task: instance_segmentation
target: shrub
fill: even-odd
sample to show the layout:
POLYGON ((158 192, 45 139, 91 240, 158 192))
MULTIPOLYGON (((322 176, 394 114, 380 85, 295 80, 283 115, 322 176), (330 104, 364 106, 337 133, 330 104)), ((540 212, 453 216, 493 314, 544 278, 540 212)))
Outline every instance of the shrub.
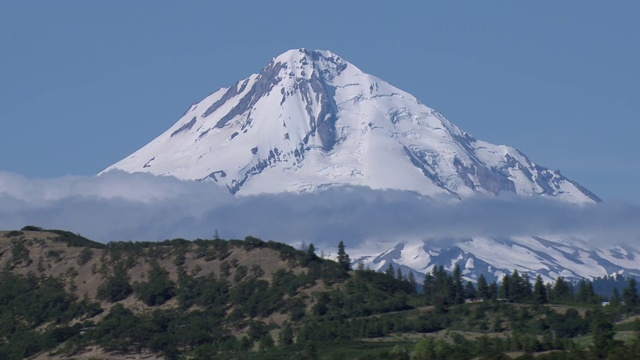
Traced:
POLYGON ((139 299, 143 301, 146 305, 151 306, 161 305, 175 296, 176 292, 175 284, 169 277, 169 273, 158 264, 157 263, 153 263, 149 272, 148 273, 148 281, 146 282, 136 284, 135 290, 139 299))
POLYGON ((30 225, 26 225, 28 226, 25 226, 20 230, 25 231, 36 231, 40 232, 45 230, 41 227, 30 225))
POLYGON ((7 238, 21 236, 24 234, 22 231, 12 230, 14 231, 9 231, 9 232, 5 234, 6 239, 7 238))
POLYGON ((125 270, 122 266, 118 266, 114 272, 114 275, 108 278, 106 282, 99 286, 97 293, 97 297, 100 299, 111 302, 116 302, 125 299, 133 293, 133 289, 129 281, 129 277, 125 270))

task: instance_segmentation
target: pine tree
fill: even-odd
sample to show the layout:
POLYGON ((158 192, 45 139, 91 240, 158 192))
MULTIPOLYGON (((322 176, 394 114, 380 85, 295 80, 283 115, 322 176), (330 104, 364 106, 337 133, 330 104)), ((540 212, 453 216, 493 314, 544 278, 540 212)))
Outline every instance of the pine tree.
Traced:
POLYGON ((613 339, 615 334, 613 330, 613 324, 607 320, 602 312, 597 312, 595 315, 591 325, 592 335, 592 346, 591 350, 598 359, 605 359, 614 343, 613 339))
POLYGON ((557 303, 562 302, 569 302, 573 300, 573 291, 570 284, 561 276, 556 279, 556 280, 550 294, 550 299, 557 303))
POLYGON ((509 301, 516 302, 521 302, 522 295, 522 291, 521 284, 522 280, 517 270, 514 270, 511 275, 509 279, 509 293, 508 297, 509 301))
POLYGON ((534 303, 539 305, 541 304, 545 304, 548 302, 546 288, 540 275, 537 275, 536 280, 534 285, 533 296, 534 303))
POLYGON ((490 299, 494 301, 497 299, 498 293, 498 286, 496 282, 494 281, 490 284, 489 285, 489 291, 490 299))
POLYGON ((462 275, 461 270, 458 264, 456 263, 453 273, 453 302, 455 304, 463 304, 465 299, 464 294, 464 289, 462 281, 462 275))
POLYGON ((601 297, 597 295, 593 287, 593 282, 589 280, 586 281, 587 285, 587 291, 588 297, 587 302, 590 303, 599 303, 601 297))
POLYGON ((393 263, 390 263, 386 271, 385 272, 387 275, 393 278, 395 275, 394 276, 395 270, 393 266, 393 263))
POLYGON ((340 266, 346 271, 352 270, 351 269, 351 262, 348 254, 346 253, 345 248, 343 241, 340 241, 338 247, 338 252, 337 259, 340 266))
POLYGON ((477 293, 479 297, 485 300, 487 300, 491 299, 491 297, 489 293, 489 287, 486 280, 485 276, 482 274, 480 274, 477 284, 477 293))
POLYGON ((453 281, 451 276, 447 274, 442 265, 440 266, 434 266, 433 271, 434 284, 433 291, 433 299, 435 304, 443 306, 452 304, 454 295, 453 285, 453 281))
POLYGON ((524 295, 525 299, 522 300, 530 299, 533 295, 533 292, 531 284, 531 280, 529 274, 525 273, 522 277, 522 283, 521 281, 522 289, 521 287, 522 292, 524 295))
POLYGON ((505 300, 510 298, 510 283, 511 283, 509 274, 505 274, 502 279, 498 292, 498 298, 502 299, 506 299, 505 300))
POLYGON ((311 258, 315 258, 316 254, 315 253, 315 247, 313 243, 310 243, 307 250, 307 255, 311 258))
POLYGON ((532 294, 531 285, 527 274, 520 275, 518 271, 514 270, 509 278, 508 289, 509 293, 507 297, 509 301, 521 303, 531 298, 532 294))
POLYGON ((465 284, 464 295, 465 299, 470 299, 475 298, 477 297, 477 293, 475 288, 472 282, 471 281, 467 281, 466 286, 465 284))
POLYGON ((636 281, 634 277, 631 277, 628 281, 628 286, 623 291, 623 299, 626 305, 629 309, 633 309, 639 305, 639 298, 636 285, 636 281))
POLYGON ((415 292, 417 291, 417 283, 415 277, 414 272, 410 270, 408 276, 408 281, 411 285, 414 293, 415 292))
POLYGON ((427 273, 425 276, 423 283, 423 293, 427 304, 434 304, 435 282, 434 277, 431 273, 427 273))
POLYGON ((578 289, 576 295, 576 302, 581 303, 587 303, 588 301, 588 297, 586 283, 584 279, 580 279, 578 283, 578 289))
POLYGON ((613 289, 613 293, 610 301, 610 305, 614 307, 618 307, 621 303, 621 300, 619 292, 617 287, 616 287, 614 288, 613 289))
POLYGON ((597 298, 593 288, 593 284, 590 280, 581 279, 578 283, 578 289, 576 297, 576 301, 582 303, 592 303, 596 302, 597 298))

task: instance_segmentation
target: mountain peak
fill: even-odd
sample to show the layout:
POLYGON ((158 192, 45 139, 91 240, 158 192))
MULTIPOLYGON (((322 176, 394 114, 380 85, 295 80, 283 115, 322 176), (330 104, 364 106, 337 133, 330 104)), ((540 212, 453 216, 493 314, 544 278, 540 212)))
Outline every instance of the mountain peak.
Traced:
POLYGON ((289 50, 276 57, 265 67, 261 73, 270 72, 275 68, 282 70, 286 78, 302 79, 321 78, 326 81, 330 81, 341 74, 350 64, 337 55, 327 50, 314 50, 301 48, 289 50))
POLYGON ((565 178, 560 173, 537 165, 516 149, 475 139, 409 94, 371 75, 366 74, 334 53, 324 50, 292 49, 276 57, 258 73, 214 93, 193 106, 175 125, 143 148, 107 169, 119 169, 131 172, 143 171, 159 175, 171 175, 183 179, 212 181, 225 186, 233 193, 246 194, 309 191, 335 185, 367 186, 376 189, 394 189, 414 191, 427 196, 450 196, 462 198, 478 194, 496 195, 501 192, 511 192, 519 195, 552 197, 574 202, 591 202, 600 200, 576 183, 565 178))
POLYGON ((300 63, 304 62, 315 63, 323 63, 346 64, 346 63, 341 57, 330 51, 326 50, 299 48, 295 49, 291 49, 273 58, 273 61, 285 63, 300 63))

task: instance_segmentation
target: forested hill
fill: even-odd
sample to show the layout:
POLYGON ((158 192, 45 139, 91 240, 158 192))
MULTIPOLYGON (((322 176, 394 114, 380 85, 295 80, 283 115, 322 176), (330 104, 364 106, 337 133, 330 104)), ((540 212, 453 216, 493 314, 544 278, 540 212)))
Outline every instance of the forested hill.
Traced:
POLYGON ((337 262, 317 257, 312 244, 304 252, 285 244, 248 237, 243 240, 170 240, 162 242, 115 242, 103 245, 67 231, 41 229, 30 226, 18 231, 0 232, 0 359, 120 359, 136 357, 174 359, 418 359, 526 357, 538 352, 539 358, 622 358, 640 358, 640 335, 635 337, 632 323, 614 325, 617 321, 632 321, 640 303, 633 279, 621 294, 615 293, 610 306, 603 307, 589 280, 575 288, 561 280, 553 284, 534 283, 515 272, 506 276, 500 284, 479 281, 477 285, 463 282, 459 270, 450 274, 438 267, 425 278, 423 294, 417 294, 415 280, 390 267, 384 274, 365 269, 351 269, 347 250, 340 242, 337 262), (627 336, 626 342, 615 338, 615 330, 627 336))
POLYGON ((243 240, 194 240, 175 239, 162 242, 114 242, 104 245, 69 232, 27 227, 20 231, 0 232, 0 304, 2 308, 0 323, 0 359, 19 359, 46 351, 47 358, 52 350, 59 356, 79 357, 88 348, 99 348, 97 358, 143 351, 174 359, 180 354, 196 354, 226 352, 249 352, 253 349, 267 349, 313 336, 313 325, 301 322, 310 315, 348 317, 352 315, 366 316, 411 308, 407 301, 415 291, 415 284, 371 272, 370 278, 356 282, 361 290, 351 295, 343 291, 356 283, 349 271, 348 255, 344 253, 341 263, 322 259, 315 254, 312 246, 304 252, 285 244, 248 237, 243 240), (334 315, 333 293, 342 295, 341 301, 348 305, 334 315), (21 326, 13 325, 18 318, 21 326))

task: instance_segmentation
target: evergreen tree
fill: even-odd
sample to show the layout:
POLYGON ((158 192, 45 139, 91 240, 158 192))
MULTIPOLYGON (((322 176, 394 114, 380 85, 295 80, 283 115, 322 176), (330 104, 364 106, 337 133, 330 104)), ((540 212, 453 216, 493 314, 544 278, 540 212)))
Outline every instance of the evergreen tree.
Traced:
POLYGON ((551 301, 558 303, 565 302, 569 302, 573 301, 573 291, 570 284, 561 276, 556 279, 556 280, 549 297, 551 301))
POLYGON ((511 283, 509 274, 505 274, 502 279, 498 292, 498 298, 503 299, 509 299, 510 295, 510 290, 509 288, 511 283))
POLYGON ((489 286, 489 293, 490 297, 488 298, 494 301, 496 300, 498 293, 498 286, 496 282, 494 280, 489 286))
POLYGON ((597 301, 597 297, 594 291, 592 282, 588 280, 582 279, 578 283, 578 290, 576 296, 576 301, 580 303, 593 303, 597 301))
POLYGON ((435 282, 434 277, 431 273, 427 273, 425 276, 423 283, 423 294, 427 304, 434 304, 435 282))
POLYGON ((433 279, 432 296, 431 303, 436 306, 438 311, 444 311, 447 305, 453 304, 453 298, 455 294, 453 290, 453 278, 445 271, 443 266, 434 266, 432 273, 433 279))
POLYGON ((521 303, 526 301, 531 298, 532 294, 531 285, 527 274, 521 275, 515 269, 508 279, 508 293, 507 297, 509 301, 521 303))
POLYGON ((410 283, 414 293, 415 292, 417 291, 417 283, 415 277, 414 272, 410 270, 408 276, 408 282, 410 283))
POLYGON ((393 266, 393 263, 390 263, 385 272, 387 275, 393 278, 395 275, 395 270, 393 266))
POLYGON ((460 267, 456 262, 453 273, 453 300, 452 298, 454 304, 463 304, 465 299, 464 292, 464 287, 462 281, 462 273, 460 267))
POLYGON ((522 280, 517 270, 514 270, 509 278, 509 286, 508 284, 509 293, 507 297, 509 301, 516 302, 521 302, 523 296, 522 291, 522 280))
POLYGON ((521 283, 522 287, 521 290, 525 298, 524 300, 532 298, 533 294, 533 291, 529 275, 530 274, 524 273, 521 278, 522 282, 521 283))
POLYGON ((477 297, 477 293, 475 288, 472 282, 471 281, 467 281, 467 282, 464 289, 464 295, 465 299, 470 299, 475 298, 477 297))
POLYGON ((351 262, 348 254, 346 253, 345 248, 343 241, 340 241, 338 245, 338 253, 337 258, 338 262, 342 268, 346 271, 352 270, 351 269, 351 262))
POLYGON ((485 300, 487 300, 491 299, 491 297, 489 293, 489 287, 486 280, 485 276, 482 274, 480 274, 477 284, 477 293, 479 297, 485 300))
POLYGON ((307 255, 311 258, 315 258, 316 256, 315 251, 315 247, 313 243, 310 243, 307 250, 307 255))
POLYGON ((616 307, 620 306, 621 302, 621 300, 619 292, 617 288, 615 288, 614 287, 612 296, 610 300, 610 305, 614 307, 616 307))
POLYGON ((631 277, 628 281, 628 286, 623 291, 623 299, 626 307, 630 309, 635 309, 639 304, 639 298, 636 285, 636 281, 634 277, 631 277))
POLYGON ((593 287, 593 282, 589 280, 586 280, 587 290, 586 290, 588 298, 587 297, 587 302, 590 303, 598 303, 603 299, 599 295, 595 293, 595 291, 593 287))
POLYGON ((533 295, 533 299, 534 303, 539 305, 542 304, 546 304, 548 301, 546 288, 540 275, 537 275, 536 280, 534 286, 533 295))
POLYGON ((592 335, 593 340, 592 341, 591 350, 598 360, 606 358, 610 350, 614 344, 614 340, 613 340, 615 333, 613 330, 613 324, 607 320, 602 312, 597 312, 595 315, 591 325, 592 335))

